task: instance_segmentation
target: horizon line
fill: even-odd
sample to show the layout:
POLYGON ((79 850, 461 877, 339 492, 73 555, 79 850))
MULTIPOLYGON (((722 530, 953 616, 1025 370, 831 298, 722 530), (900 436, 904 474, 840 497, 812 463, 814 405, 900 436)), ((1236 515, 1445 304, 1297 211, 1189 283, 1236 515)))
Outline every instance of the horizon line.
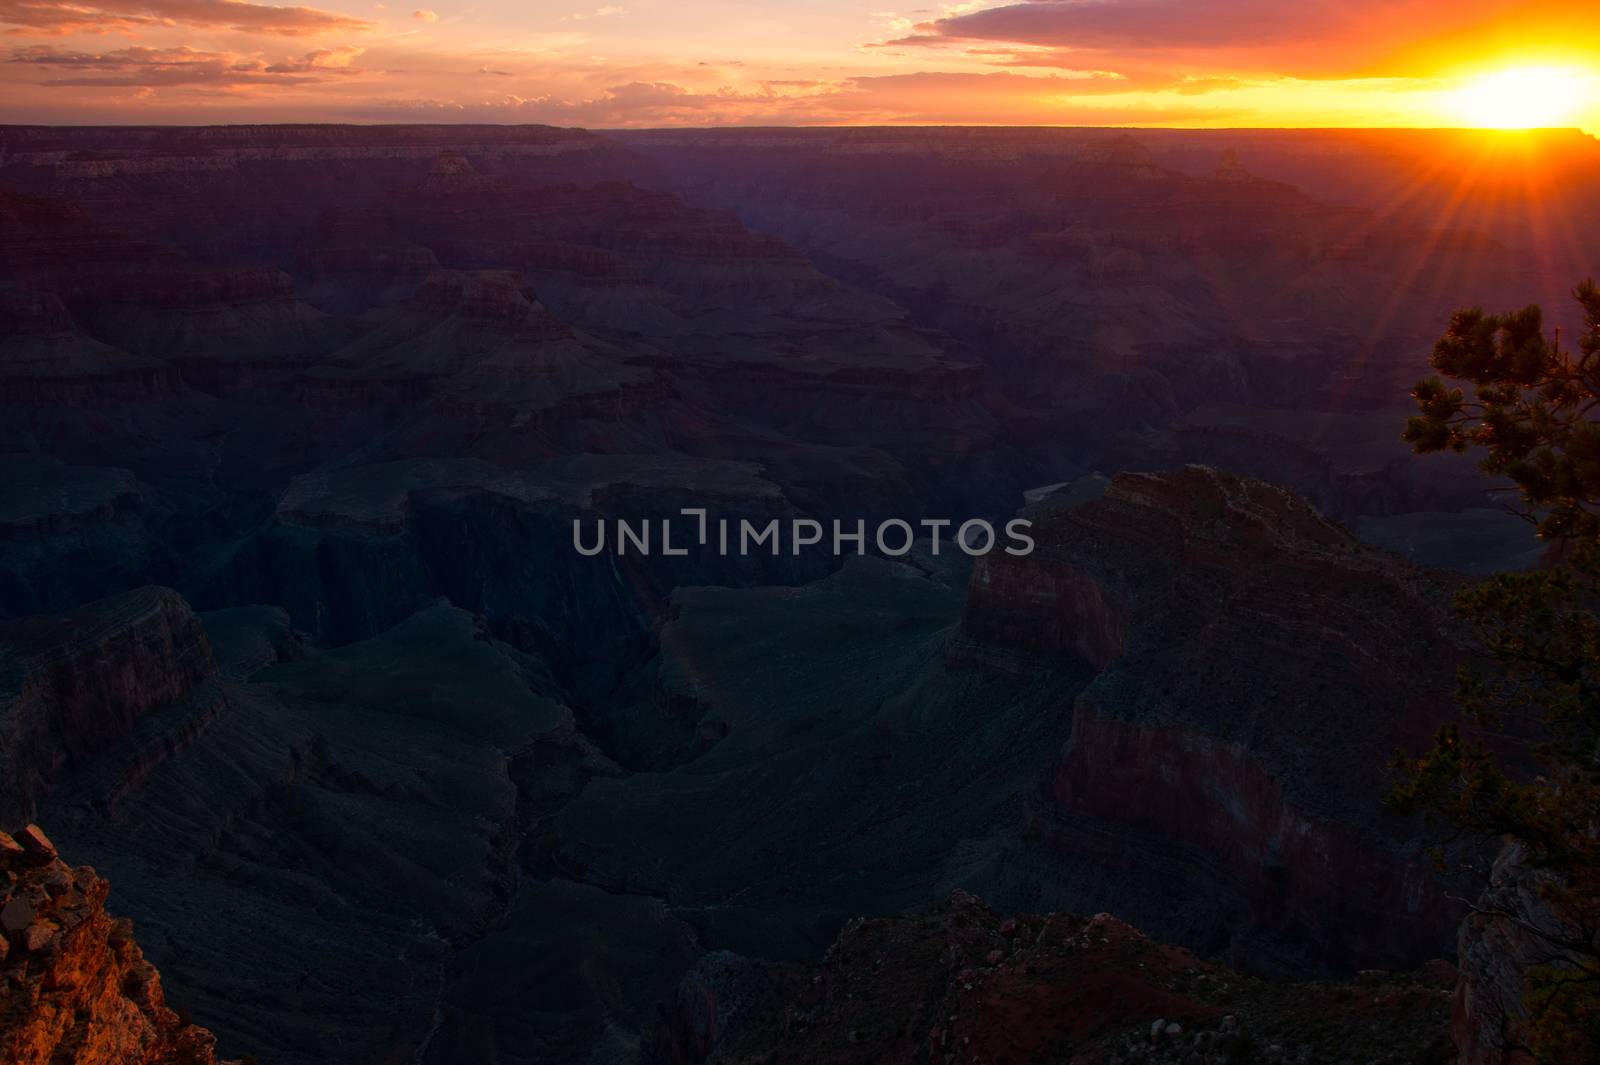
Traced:
POLYGON ((1600 133, 1591 133, 1579 126, 1512 127, 1429 125, 1404 126, 1400 125, 1293 126, 1289 125, 1179 126, 1128 124, 992 123, 810 123, 643 126, 588 126, 533 122, 511 123, 439 121, 389 121, 331 120, 323 121, 239 122, 99 122, 65 123, 0 121, 0 129, 188 129, 341 127, 364 128, 486 128, 505 129, 532 128, 601 133, 728 132, 784 130, 887 130, 952 129, 1012 131, 1035 130, 1103 130, 1201 133, 1256 132, 1412 132, 1511 135, 1573 133, 1600 141, 1600 133))

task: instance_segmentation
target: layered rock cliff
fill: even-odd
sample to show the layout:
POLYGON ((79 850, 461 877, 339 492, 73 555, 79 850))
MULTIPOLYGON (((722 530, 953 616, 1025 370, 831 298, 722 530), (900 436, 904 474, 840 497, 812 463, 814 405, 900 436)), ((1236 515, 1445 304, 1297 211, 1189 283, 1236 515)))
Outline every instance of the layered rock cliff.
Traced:
MULTIPOLYGON (((1097 499, 1074 506, 1043 502, 1035 509, 1037 550, 1025 559, 991 553, 976 565, 962 625, 980 660, 993 661, 998 651, 1076 658, 1098 673, 1071 702, 1071 735, 1047 774, 1032 831, 1063 852, 1136 877, 1166 880, 1216 905, 1228 930, 1223 940, 1190 939, 1250 964, 1342 968, 1409 963, 1449 952, 1460 910, 1421 857, 1416 828, 1382 810, 1388 752, 1420 743, 1449 707, 1452 663, 1460 656, 1448 610, 1448 588, 1434 576, 1364 547, 1301 500, 1279 489, 1200 466, 1162 475, 1119 474, 1097 499)), ((1186 934, 1204 936, 1206 918, 1186 934)))
POLYGON ((111 917, 104 906, 111 886, 88 866, 69 867, 38 827, 30 824, 15 838, 0 830, 0 1060, 18 1065, 216 1065, 213 1035, 168 1006, 158 972, 146 961, 133 937, 132 922, 111 917))
POLYGON ((1586 975, 1593 954, 1573 947, 1593 942, 1592 928, 1560 907, 1559 875, 1531 861, 1524 844, 1509 842, 1492 864, 1489 881, 1461 926, 1459 938, 1460 976, 1453 1005, 1452 1032, 1460 1053, 1459 1065, 1530 1065, 1536 1061, 1589 1059, 1595 1045, 1592 1022, 1586 1034, 1568 1027, 1583 1021, 1586 975), (1554 1004, 1556 1021, 1543 1012, 1554 1004))
POLYGON ((117 882, 118 911, 138 919, 144 949, 185 1006, 232 1049, 285 1065, 416 1060, 445 1065, 476 1059, 484 1038, 522 1046, 530 1010, 541 1010, 537 1037, 555 1058, 621 1031, 630 1041, 656 999, 694 959, 692 936, 658 901, 619 899, 587 886, 535 883, 518 860, 551 810, 591 778, 622 771, 582 735, 543 663, 493 638, 480 619, 438 602, 372 640, 333 650, 304 647, 280 609, 237 608, 196 617, 168 590, 150 590, 153 618, 129 609, 126 595, 76 611, 78 632, 100 617, 110 630, 104 639, 71 643, 94 656, 53 686, 62 659, 13 655, 26 690, 47 692, 56 727, 105 740, 116 720, 97 699, 120 684, 177 685, 177 669, 186 665, 206 678, 175 705, 153 706, 118 740, 66 760, 37 803, 57 840, 117 882), (214 716, 193 696, 215 689, 226 697, 214 716), (175 674, 147 672, 151 662, 167 659, 175 674))
POLYGON ((0 796, 0 815, 12 821, 31 817, 56 786, 84 770, 98 755, 115 750, 123 763, 122 778, 104 781, 113 793, 185 745, 219 713, 226 700, 216 682, 216 668, 204 630, 185 602, 171 590, 150 586, 97 602, 65 615, 27 618, 0 625, 0 761, 7 784, 0 796))

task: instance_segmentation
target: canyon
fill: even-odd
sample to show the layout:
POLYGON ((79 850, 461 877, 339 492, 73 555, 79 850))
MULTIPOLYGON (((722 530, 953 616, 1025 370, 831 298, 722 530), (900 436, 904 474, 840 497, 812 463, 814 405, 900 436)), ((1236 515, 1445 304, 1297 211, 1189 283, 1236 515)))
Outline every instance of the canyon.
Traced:
MULTIPOLYGON (((1232 1060, 1276 1045, 1286 1061, 1494 1061, 1492 1014, 1511 1008, 1490 934, 1460 932, 1469 884, 1435 869, 1424 825, 1386 810, 1387 760, 1446 720, 1466 640, 1449 602, 1470 575, 1537 564, 1540 547, 1464 457, 1411 457, 1399 439, 1409 388, 1453 307, 1560 301, 1595 265, 1536 237, 1493 137, 1336 132, 905 129, 593 132, 532 126, 0 127, 0 828, 36 824, 87 872, 15 858, 8 894, 61 873, 76 892, 54 962, 83 976, 85 1047, 117 1028, 154 1061, 526 1062, 1232 1060), (674 519, 688 506, 731 521, 1030 520, 1031 554, 755 552, 577 553, 572 525, 674 519)), ((1550 214, 1579 231, 1600 221, 1600 147, 1551 130, 1515 142, 1550 214)), ((0 959, 7 1034, 50 1061, 53 976, 0 959)))

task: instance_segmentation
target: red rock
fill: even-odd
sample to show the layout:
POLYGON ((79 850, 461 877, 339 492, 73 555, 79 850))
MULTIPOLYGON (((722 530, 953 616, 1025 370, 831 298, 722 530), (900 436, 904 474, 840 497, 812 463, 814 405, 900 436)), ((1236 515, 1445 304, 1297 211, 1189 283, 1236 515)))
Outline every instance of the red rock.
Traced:
MULTIPOLYGON (((26 908, 30 921, 14 941, 0 937, 0 963, 10 956, 19 962, 4 970, 12 988, 0 1017, 0 1063, 18 1065, 216 1065, 213 1036, 205 1029, 182 1022, 166 1004, 158 975, 132 942, 115 943, 113 938, 123 926, 105 913, 106 881, 85 876, 87 892, 78 898, 76 888, 58 902, 76 902, 70 917, 62 913, 37 913, 26 898, 18 894, 4 909, 7 925, 26 908)), ((36 869, 24 871, 24 889, 34 888, 49 873, 36 869)))
POLYGON ((43 922, 37 922, 27 927, 20 940, 20 944, 24 950, 30 953, 37 953, 46 949, 56 941, 59 931, 55 925, 43 922))
POLYGON ((57 858, 57 850, 53 844, 37 825, 29 824, 18 834, 18 841, 36 862, 45 863, 57 858))
POLYGON ((19 895, 8 900, 0 910, 0 932, 10 935, 22 932, 34 921, 35 909, 25 896, 19 895))

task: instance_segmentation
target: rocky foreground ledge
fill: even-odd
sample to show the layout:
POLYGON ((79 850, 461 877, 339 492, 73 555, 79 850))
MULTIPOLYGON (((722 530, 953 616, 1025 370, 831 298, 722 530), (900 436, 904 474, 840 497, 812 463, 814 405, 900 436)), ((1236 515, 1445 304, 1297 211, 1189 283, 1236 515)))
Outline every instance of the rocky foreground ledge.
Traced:
POLYGON ((655 1044, 659 1065, 754 1065, 775 1062, 826 1062, 835 1065, 993 1065, 1058 1062, 1086 1065, 1240 1065, 1247 1062, 1287 1065, 1443 1065, 1457 1061, 1449 1030, 1453 967, 1440 960, 1409 974, 1368 971, 1352 981, 1291 983, 1253 978, 1152 940, 1111 915, 999 915, 967 892, 955 891, 941 907, 924 915, 853 920, 818 965, 754 961, 725 952, 711 955, 683 982, 671 1007, 663 1010, 655 1044))
POLYGON ((69 868, 40 828, 30 824, 15 837, 0 830, 0 1061, 13 1065, 217 1065, 213 1033, 189 1022, 166 1005, 159 975, 133 940, 131 921, 111 918, 104 907, 110 884, 87 866, 69 868))
MULTIPOLYGON (((1288 1065, 1476 1065, 1504 1060, 1463 1025, 1463 985, 1482 1008, 1492 990, 1439 960, 1407 974, 1365 971, 1352 981, 1292 982, 1254 978, 1156 941, 1109 914, 1000 915, 959 889, 942 906, 921 915, 853 920, 818 964, 772 963, 722 951, 706 955, 659 1011, 651 1061, 656 1065, 738 1065, 790 1061, 892 1065, 1063 1061, 1081 1065, 1236 1065, 1251 1061, 1288 1065)), ((216 1059, 214 1035, 167 1006, 158 972, 133 941, 131 921, 111 918, 104 906, 111 885, 88 866, 68 867, 41 829, 31 823, 14 836, 0 830, 0 1057, 4 1065, 243 1065, 216 1059)))

